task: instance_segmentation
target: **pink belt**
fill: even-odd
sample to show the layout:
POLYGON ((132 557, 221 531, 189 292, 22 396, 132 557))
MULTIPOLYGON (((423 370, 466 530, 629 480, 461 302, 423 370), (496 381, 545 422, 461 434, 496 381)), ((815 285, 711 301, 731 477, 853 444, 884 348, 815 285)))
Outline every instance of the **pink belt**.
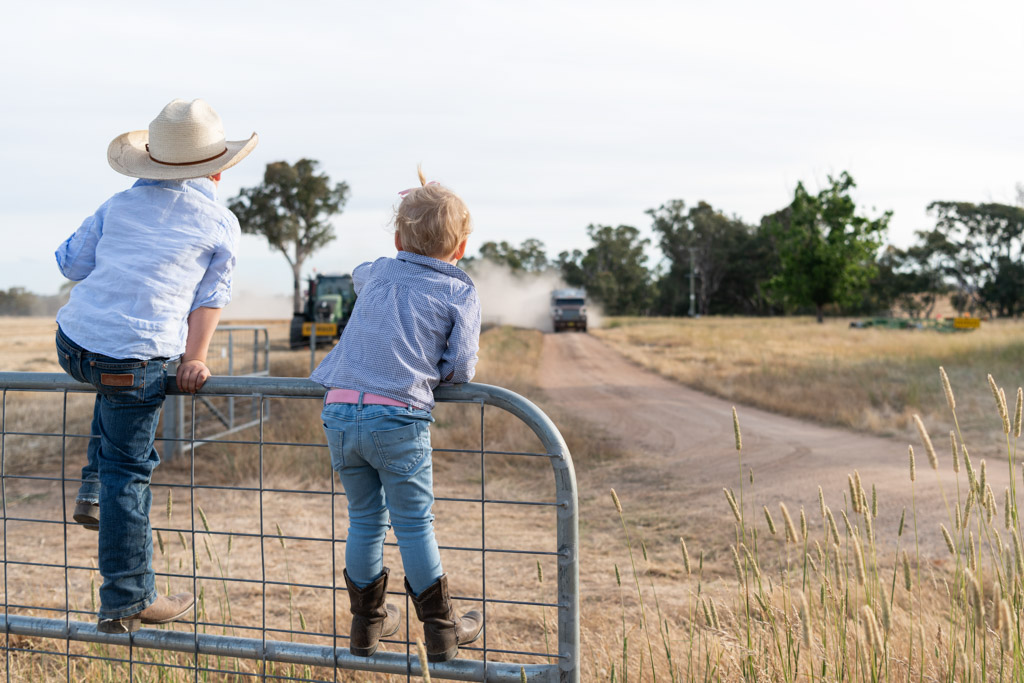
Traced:
MULTIPOLYGON (((355 404, 359 403, 360 392, 355 390, 334 388, 329 390, 325 397, 325 404, 340 403, 355 404)), ((413 404, 396 400, 391 398, 366 392, 362 392, 362 403, 365 405, 384 405, 402 407, 408 407, 417 408, 413 404)))

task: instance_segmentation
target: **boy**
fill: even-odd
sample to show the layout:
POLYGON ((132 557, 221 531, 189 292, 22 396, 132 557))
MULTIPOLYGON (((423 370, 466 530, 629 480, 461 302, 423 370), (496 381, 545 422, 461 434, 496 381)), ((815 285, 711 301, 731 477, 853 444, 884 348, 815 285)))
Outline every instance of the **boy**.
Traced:
POLYGON ((310 376, 328 389, 322 416, 334 470, 338 472, 348 500, 349 524, 344 575, 353 614, 350 645, 351 654, 368 657, 376 651, 380 637, 392 636, 399 629, 399 609, 385 603, 389 569, 383 566, 383 544, 388 526, 394 527, 406 576, 405 586, 423 626, 428 661, 441 662, 456 657, 459 646, 476 640, 484 626, 481 612, 470 611, 458 618, 453 611, 433 529, 430 429, 433 389, 440 383, 470 382, 475 370, 480 329, 480 303, 472 280, 455 265, 464 255, 471 226, 469 212, 459 196, 436 183, 426 184, 420 173, 422 187, 405 191, 395 216, 397 256, 359 265, 352 273, 358 298, 352 316, 338 344, 310 376))
POLYGON ((220 117, 206 102, 175 99, 165 107, 146 130, 122 134, 108 146, 108 162, 116 172, 140 179, 129 189, 112 197, 56 250, 56 261, 65 278, 81 281, 57 316, 57 353, 62 368, 76 380, 92 384, 97 389, 88 453, 73 519, 99 532, 98 557, 102 580, 98 630, 114 634, 135 631, 142 625, 177 621, 193 608, 193 595, 157 596, 152 561, 152 534, 149 520, 151 475, 160 460, 154 445, 169 361, 182 358, 176 374, 179 389, 195 393, 211 374, 205 364, 209 342, 231 293, 231 278, 240 231, 236 217, 214 200, 221 172, 241 161, 259 142, 255 133, 246 141, 226 141, 220 117))

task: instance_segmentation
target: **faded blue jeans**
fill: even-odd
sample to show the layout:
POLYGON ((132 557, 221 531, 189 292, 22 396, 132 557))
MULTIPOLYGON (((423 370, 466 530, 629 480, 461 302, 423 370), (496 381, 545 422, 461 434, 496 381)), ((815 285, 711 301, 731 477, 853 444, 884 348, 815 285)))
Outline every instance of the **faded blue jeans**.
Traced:
POLYGON ((56 342, 58 360, 62 368, 76 380, 93 385, 97 391, 88 456, 89 463, 83 470, 83 481, 77 500, 99 501, 101 511, 98 544, 99 569, 104 581, 100 588, 100 619, 116 619, 137 614, 156 600, 155 578, 152 566, 152 534, 149 518, 152 496, 150 488, 151 474, 160 461, 154 444, 160 411, 164 400, 168 361, 162 359, 150 360, 118 359, 87 351, 68 338, 58 328, 56 342))
POLYGON ((391 406, 333 403, 323 406, 322 418, 334 470, 338 472, 348 500, 349 526, 345 553, 346 570, 351 580, 360 588, 367 586, 381 575, 383 567, 383 546, 387 529, 393 527, 398 543, 406 577, 412 589, 417 595, 437 581, 443 573, 433 526, 432 464, 429 425, 434 420, 427 410, 391 406))

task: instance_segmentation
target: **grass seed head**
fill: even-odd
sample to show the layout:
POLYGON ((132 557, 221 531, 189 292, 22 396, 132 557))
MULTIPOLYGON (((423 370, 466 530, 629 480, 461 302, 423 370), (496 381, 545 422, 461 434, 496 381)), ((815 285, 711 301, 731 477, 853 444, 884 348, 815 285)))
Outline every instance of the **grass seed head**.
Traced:
POLYGON ((848 483, 852 508, 855 513, 860 513, 860 497, 857 485, 852 474, 848 474, 848 483))
POLYGON ((737 503, 731 491, 723 487, 723 491, 729 504, 735 519, 738 524, 743 520, 737 503))
POLYGON ((915 414, 913 418, 921 439, 925 447, 929 462, 933 470, 938 470, 938 460, 934 447, 925 427, 919 415, 915 414))
POLYGON ((948 550, 951 554, 956 555, 956 550, 955 545, 952 538, 950 534, 944 525, 940 523, 940 528, 948 550))
POLYGON ((907 552, 905 549, 902 553, 902 560, 904 579, 904 585, 906 590, 909 591, 912 589, 912 576, 911 569, 907 552))
POLYGON ((958 451, 955 432, 951 430, 950 433, 951 450, 954 473, 959 473, 960 469, 958 451))
POLYGON ((825 516, 825 505, 822 487, 819 484, 818 489, 818 498, 821 515, 823 519, 825 516))
POLYGON ((802 539, 806 541, 808 536, 808 528, 807 521, 805 513, 803 506, 801 506, 800 513, 800 519, 801 533, 802 539))
POLYGON ((732 556, 734 568, 737 578, 737 579, 741 584, 743 581, 743 576, 742 567, 737 550, 735 546, 731 546, 732 556))
POLYGON ((767 506, 763 506, 764 515, 770 532, 772 535, 776 535, 777 532, 776 527, 769 510, 768 510, 767 506))
POLYGON ((998 624, 998 628, 1000 636, 1004 643, 1011 643, 1013 639, 1013 635, 1015 628, 1013 621, 1012 612, 1009 603, 1005 600, 1000 600, 998 624))
POLYGON ((210 528, 207 517, 202 507, 198 505, 198 511, 204 528, 207 533, 210 533, 210 528))
POLYGON ((848 517, 845 510, 841 510, 841 516, 843 517, 847 535, 851 536, 855 535, 853 526, 848 517))
POLYGON ((882 644, 882 640, 878 629, 878 625, 873 612, 870 606, 864 605, 860 609, 864 633, 864 637, 867 644, 872 650, 879 650, 882 644))
POLYGON ((877 490, 875 484, 872 484, 871 509, 871 513, 873 517, 878 517, 878 501, 877 490))
POLYGON ((975 622, 978 626, 983 628, 984 616, 984 607, 982 594, 980 585, 973 572, 969 568, 964 570, 967 586, 974 609, 975 622))
POLYGON ((1009 487, 1004 488, 1004 529, 1009 530, 1013 527, 1011 497, 1009 487))
POLYGON ((854 553, 854 558, 858 584, 863 586, 866 581, 866 569, 861 545, 857 536, 853 535, 851 537, 854 553))
POLYGON ((797 538, 795 527, 787 508, 784 503, 780 502, 780 510, 784 521, 786 538, 788 542, 796 543, 798 539, 797 538))
POLYGON ((1014 557, 1018 576, 1024 576, 1024 554, 1022 554, 1022 549, 1018 533, 1015 529, 1012 534, 1014 549, 1014 557))
POLYGON ((621 588, 621 577, 619 569, 617 565, 615 563, 614 567, 617 586, 621 588))
POLYGON ((901 516, 898 528, 898 537, 901 537, 904 529, 905 523, 906 512, 906 508, 904 507, 901 512, 901 516))
POLYGON ((166 510, 166 516, 169 521, 172 515, 172 492, 169 488, 167 495, 166 510))
POLYGON ((1019 438, 1021 434, 1022 422, 1022 410, 1024 410, 1024 389, 1018 387, 1016 399, 1013 428, 1013 434, 1015 438, 1019 438))
POLYGON ((164 543, 161 532, 158 529, 156 532, 160 554, 163 555, 165 554, 165 548, 164 543))
POLYGON ((1004 434, 1009 435, 1011 432, 1011 426, 1007 408, 1007 404, 1004 390, 1000 387, 999 391, 1001 407, 1000 416, 1003 422, 1004 434))
POLYGON ((955 506, 955 510, 954 530, 960 531, 963 527, 963 522, 961 514, 959 505, 955 506))
POLYGON ((828 527, 833 539, 834 543, 838 544, 840 540, 836 522, 830 509, 826 505, 825 509, 826 513, 826 519, 828 523, 828 527))
MULTIPOLYGON (((682 536, 679 537, 680 542, 681 552, 686 573, 689 574, 691 573, 691 567, 690 558, 688 554, 687 547, 684 540, 682 536)), ((539 562, 538 564, 538 573, 539 571, 539 562)))
POLYGON ((811 645, 811 625, 808 602, 804 593, 800 591, 798 607, 801 624, 801 632, 804 646, 809 649, 811 645))
POLYGON ((909 460, 909 467, 910 481, 913 483, 916 479, 916 466, 913 448, 912 445, 908 446, 909 460))
POLYGON ((732 412, 736 450, 741 453, 742 447, 742 439, 738 415, 735 407, 733 407, 732 412))
POLYGON ((614 489, 614 488, 610 489, 612 499, 617 513, 621 515, 623 513, 623 509, 618 497, 614 489))
POLYGON ((946 372, 942 366, 940 366, 939 370, 943 389, 949 407, 951 412, 955 413, 956 404, 949 379, 946 372))
POLYGON ((881 621, 884 631, 888 632, 891 628, 892 618, 890 601, 885 588, 884 584, 880 586, 880 593, 881 621))

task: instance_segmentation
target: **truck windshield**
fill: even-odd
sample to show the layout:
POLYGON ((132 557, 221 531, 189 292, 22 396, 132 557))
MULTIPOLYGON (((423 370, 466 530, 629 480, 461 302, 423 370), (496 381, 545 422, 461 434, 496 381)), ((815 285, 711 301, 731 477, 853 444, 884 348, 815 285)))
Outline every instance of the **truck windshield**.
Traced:
POLYGON ((571 299, 556 299, 555 304, 559 306, 584 306, 585 304, 584 299, 573 298, 571 299))

